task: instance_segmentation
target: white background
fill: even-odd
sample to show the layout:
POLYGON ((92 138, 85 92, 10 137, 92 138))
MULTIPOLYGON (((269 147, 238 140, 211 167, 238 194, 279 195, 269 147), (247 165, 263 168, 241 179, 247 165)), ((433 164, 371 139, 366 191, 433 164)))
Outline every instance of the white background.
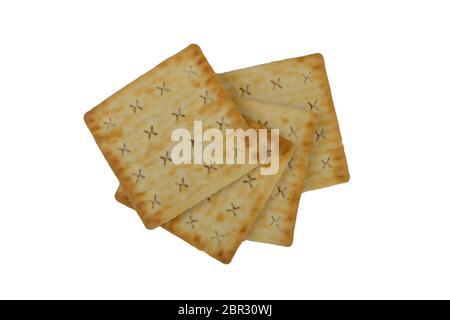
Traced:
POLYGON ((449 9, 445 1, 375 1, 371 4, 360 1, 223 1, 164 1, 72 1, 0 1, 0 140, 0 298, 365 298, 450 298, 449 116, 450 28, 449 9), (163 230, 147 231, 133 212, 112 199, 117 183, 83 121, 83 114, 105 98, 167 57, 193 42, 199 43, 217 73, 274 60, 321 52, 325 57, 352 178, 350 183, 304 194, 301 201, 294 245, 288 248, 244 242, 231 265, 223 265, 163 230))

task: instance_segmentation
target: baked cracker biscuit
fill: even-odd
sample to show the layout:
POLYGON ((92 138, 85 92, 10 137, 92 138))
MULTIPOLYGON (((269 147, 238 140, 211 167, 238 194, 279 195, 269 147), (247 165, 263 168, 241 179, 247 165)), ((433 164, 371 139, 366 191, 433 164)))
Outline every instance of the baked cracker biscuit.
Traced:
MULTIPOLYGON (((293 145, 286 140, 280 137, 279 150, 279 171, 273 175, 260 175, 260 168, 255 169, 195 206, 162 226, 172 233, 213 257, 224 263, 229 263, 240 245, 248 233, 258 215, 263 209, 266 202, 286 168, 289 161, 293 155, 294 149, 293 145)), ((125 194, 120 187, 116 193, 116 199, 127 206, 132 207, 125 194)), ((258 127, 254 121, 247 120, 251 127, 258 127)))
POLYGON ((219 78, 227 90, 235 100, 252 98, 280 104, 284 104, 290 107, 315 113, 318 117, 318 125, 315 131, 315 145, 311 155, 309 167, 309 173, 305 181, 305 191, 329 186, 349 181, 349 173, 337 119, 325 68, 324 59, 320 53, 307 56, 284 60, 219 74, 219 78))
POLYGON ((308 159, 314 144, 314 133, 318 119, 314 113, 298 110, 284 106, 247 99, 237 99, 236 103, 240 111, 245 117, 255 119, 259 124, 269 128, 279 129, 280 136, 290 141, 295 146, 295 152, 282 176, 274 190, 264 209, 258 217, 250 232, 247 236, 249 240, 287 246, 292 244, 299 202, 305 179, 308 173, 308 159))
MULTIPOLYGON (((237 99, 236 103, 241 113, 248 119, 253 119, 260 127, 280 129, 280 135, 291 142, 295 148, 295 153, 288 163, 287 168, 274 188, 270 197, 246 238, 250 240, 280 245, 288 246, 292 244, 299 201, 303 187, 305 178, 308 172, 308 159, 313 146, 314 131, 317 123, 317 118, 314 113, 298 110, 284 106, 248 99, 237 99)), ((123 189, 119 188, 116 194, 116 199, 125 204, 129 204, 123 189)), ((252 188, 253 175, 249 174, 244 180, 252 188)))
POLYGON ((218 80, 213 70, 197 45, 190 45, 186 49, 171 57, 120 90, 85 114, 85 121, 107 161, 124 188, 133 206, 139 214, 146 227, 152 229, 174 218, 218 190, 238 179, 258 165, 216 165, 216 169, 211 171, 202 165, 185 164, 181 165, 174 165, 170 156, 171 149, 177 142, 171 142, 171 134, 175 128, 187 128, 192 133, 195 120, 202 120, 203 130, 210 128, 241 128, 246 129, 248 126, 231 99, 218 80))

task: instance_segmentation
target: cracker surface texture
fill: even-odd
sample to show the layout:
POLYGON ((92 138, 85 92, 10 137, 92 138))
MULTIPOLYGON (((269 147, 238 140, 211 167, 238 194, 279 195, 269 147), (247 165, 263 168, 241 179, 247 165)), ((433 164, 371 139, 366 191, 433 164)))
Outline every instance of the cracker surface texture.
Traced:
MULTIPOLYGON (((280 136, 291 142, 296 151, 288 162, 286 169, 271 192, 270 197, 246 237, 249 240, 285 246, 291 246, 293 239, 300 197, 304 186, 304 181, 308 171, 308 161, 314 142, 314 134, 317 122, 317 118, 314 113, 250 99, 236 100, 237 106, 246 119, 251 119, 257 126, 269 129, 279 129, 280 136)), ((240 179, 251 188, 256 180, 252 173, 240 179)), ((116 197, 120 202, 129 205, 124 190, 119 188, 116 197)))
POLYGON ((288 140, 294 145, 295 151, 293 157, 289 160, 287 168, 276 185, 264 209, 258 217, 250 232, 247 236, 249 240, 285 246, 289 246, 293 243, 294 232, 300 197, 304 187, 304 182, 308 172, 308 162, 314 143, 314 134, 318 120, 314 113, 295 109, 270 103, 265 103, 248 99, 236 100, 239 109, 245 117, 255 119, 258 124, 268 128, 279 129, 280 136, 288 140))
POLYGON ((310 112, 316 114, 318 118, 318 125, 314 134, 314 147, 309 160, 309 172, 305 182, 304 190, 311 190, 330 186, 348 181, 350 177, 337 118, 332 98, 324 61, 321 53, 279 61, 220 74, 219 78, 227 90, 235 100, 244 99, 259 99, 267 102, 271 102, 310 112))
MULTIPOLYGON (((174 219, 163 225, 164 228, 204 252, 224 263, 229 263, 232 259, 241 243, 246 237, 259 213, 263 210, 266 202, 286 168, 294 152, 293 144, 280 137, 279 151, 279 171, 273 175, 261 175, 259 167, 243 176, 238 180, 232 183, 174 219)), ((116 199, 127 206, 132 207, 124 191, 120 187, 116 194, 116 199)), ((256 126, 255 122, 247 120, 252 126, 256 126)))
POLYGON ((217 165, 213 171, 201 164, 195 165, 190 164, 174 165, 171 157, 171 149, 177 142, 171 142, 171 135, 174 129, 185 128, 193 134, 194 120, 202 120, 203 130, 210 128, 217 128, 224 131, 228 128, 248 128, 247 124, 220 82, 198 46, 191 45, 160 64, 114 94, 85 114, 85 121, 101 151, 123 187, 131 203, 138 213, 147 228, 153 229, 172 219, 256 167, 258 165, 217 165))

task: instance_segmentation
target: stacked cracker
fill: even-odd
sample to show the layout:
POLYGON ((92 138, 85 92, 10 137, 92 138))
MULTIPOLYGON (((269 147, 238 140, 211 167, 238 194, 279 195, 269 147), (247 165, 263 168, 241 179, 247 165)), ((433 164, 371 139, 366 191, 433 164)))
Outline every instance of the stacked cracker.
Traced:
MULTIPOLYGON (((224 263, 229 263, 244 239, 287 246, 292 243, 299 201, 302 191, 320 188, 348 181, 349 174, 322 56, 317 54, 300 58, 281 61, 216 75, 197 45, 190 46, 163 62, 105 100, 85 115, 85 121, 107 161, 121 184, 115 195, 118 201, 136 210, 146 227, 152 229, 160 226, 224 263), (174 164, 169 153, 175 143, 171 141, 171 132, 179 127, 192 131, 194 120, 202 121, 203 129, 216 128, 226 133, 226 129, 269 128, 279 130, 279 171, 273 175, 261 175, 259 164, 174 164)), ((197 147, 193 141, 192 149, 197 147)))

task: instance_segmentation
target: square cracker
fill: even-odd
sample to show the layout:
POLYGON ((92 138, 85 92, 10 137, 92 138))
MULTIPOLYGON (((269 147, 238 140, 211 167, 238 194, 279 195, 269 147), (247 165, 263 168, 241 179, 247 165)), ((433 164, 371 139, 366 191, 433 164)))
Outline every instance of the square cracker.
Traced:
POLYGON ((321 188, 349 181, 349 173, 336 114, 332 98, 323 58, 320 53, 307 56, 284 60, 219 74, 219 78, 227 90, 235 100, 252 98, 280 104, 285 104, 290 107, 315 113, 318 117, 318 124, 315 134, 315 145, 309 161, 309 172, 305 182, 305 191, 321 188))
POLYGON ((314 133, 317 123, 317 116, 313 113, 299 110, 279 105, 248 99, 239 99, 235 101, 239 109, 245 117, 255 119, 259 124, 269 128, 279 129, 280 136, 290 141, 295 146, 295 152, 282 176, 263 210, 256 221, 246 239, 285 246, 290 246, 293 241, 294 231, 300 197, 304 186, 304 182, 308 172, 308 160, 314 144, 314 133))
POLYGON ((256 167, 258 165, 218 165, 209 174, 204 166, 187 164, 175 165, 170 161, 170 148, 177 143, 171 141, 171 132, 177 128, 193 128, 194 120, 202 120, 203 130, 210 128, 248 128, 247 124, 218 80, 213 70, 197 45, 191 45, 160 64, 114 94, 85 114, 85 121, 101 151, 123 187, 146 227, 152 229, 172 219, 256 167))
MULTIPOLYGON (((284 106, 248 99, 236 100, 239 111, 248 119, 252 119, 261 127, 279 129, 280 136, 291 142, 296 150, 293 156, 289 161, 287 168, 272 191, 271 195, 246 238, 250 240, 280 245, 288 246, 292 244, 299 201, 308 169, 308 159, 313 146, 314 131, 317 123, 317 118, 314 113, 298 110, 284 106)), ((119 188, 116 194, 116 199, 120 202, 129 205, 124 190, 119 188)), ((251 187, 255 178, 251 172, 241 179, 251 187)))
MULTIPOLYGON (((258 215, 263 209, 266 202, 286 168, 294 152, 294 146, 286 140, 280 137, 279 150, 279 171, 273 175, 260 175, 260 168, 257 168, 185 212, 174 219, 163 225, 164 228, 204 252, 224 263, 229 263, 232 259, 238 248, 248 233, 258 215)), ((124 190, 119 187, 116 193, 116 199, 127 206, 132 207, 126 196, 124 190)), ((248 119, 248 123, 253 127, 257 127, 256 122, 248 119)))

